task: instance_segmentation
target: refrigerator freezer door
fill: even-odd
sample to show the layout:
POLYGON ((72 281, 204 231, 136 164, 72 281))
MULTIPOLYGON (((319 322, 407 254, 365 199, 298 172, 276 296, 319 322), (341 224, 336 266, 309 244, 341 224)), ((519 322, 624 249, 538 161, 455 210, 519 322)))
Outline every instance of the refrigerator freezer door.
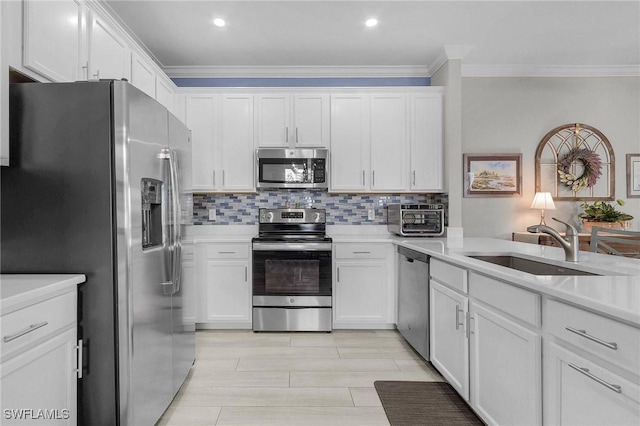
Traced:
POLYGON ((168 114, 169 142, 177 175, 178 187, 179 226, 176 232, 180 238, 178 244, 180 257, 178 261, 177 280, 172 300, 173 356, 173 394, 177 393, 195 359, 195 282, 191 281, 193 275, 184 273, 185 261, 183 253, 187 251, 192 251, 192 242, 187 236, 186 228, 192 224, 193 212, 191 177, 191 149, 190 130, 171 114, 168 114))
POLYGON ((117 185, 116 204, 125 206, 118 211, 118 247, 123 249, 118 256, 119 283, 118 292, 119 340, 121 424, 132 426, 155 424, 173 398, 172 385, 172 348, 171 299, 172 288, 170 264, 170 234, 169 221, 171 205, 168 192, 170 188, 168 162, 161 157, 162 150, 168 147, 167 116, 166 109, 143 93, 127 84, 116 82, 114 86, 114 113, 116 158, 126 159, 120 166, 124 169, 115 173, 122 178, 122 185, 117 185), (163 245, 153 248, 143 249, 142 229, 143 219, 143 183, 150 179, 163 182, 162 202, 164 215, 163 245))

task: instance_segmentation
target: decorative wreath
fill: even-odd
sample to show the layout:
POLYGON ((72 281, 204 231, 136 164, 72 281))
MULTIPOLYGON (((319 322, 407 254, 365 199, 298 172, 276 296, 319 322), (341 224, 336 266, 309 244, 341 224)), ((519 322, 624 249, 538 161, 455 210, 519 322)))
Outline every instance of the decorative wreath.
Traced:
POLYGON ((586 188, 594 186, 601 175, 602 164, 600 156, 596 153, 588 149, 576 147, 570 150, 558 163, 558 172, 560 181, 570 187, 574 193, 586 188), (576 176, 570 173, 570 167, 576 161, 581 161, 585 167, 582 176, 576 176))

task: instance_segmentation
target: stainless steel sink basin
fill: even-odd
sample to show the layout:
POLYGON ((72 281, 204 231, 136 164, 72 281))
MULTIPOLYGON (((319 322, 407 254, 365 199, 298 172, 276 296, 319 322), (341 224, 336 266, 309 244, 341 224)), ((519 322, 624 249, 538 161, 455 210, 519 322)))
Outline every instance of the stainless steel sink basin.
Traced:
POLYGON ((538 275, 551 275, 574 276, 583 276, 585 275, 592 276, 601 275, 594 273, 565 267, 543 262, 536 261, 511 255, 467 255, 469 257, 531 274, 538 275))

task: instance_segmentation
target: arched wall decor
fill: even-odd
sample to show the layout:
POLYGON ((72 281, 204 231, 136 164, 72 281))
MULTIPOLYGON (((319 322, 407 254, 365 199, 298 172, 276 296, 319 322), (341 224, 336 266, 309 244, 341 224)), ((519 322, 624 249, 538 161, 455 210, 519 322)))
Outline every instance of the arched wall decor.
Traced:
POLYGON ((610 143, 604 134, 595 128, 585 124, 575 123, 560 126, 553 129, 546 134, 538 146, 535 155, 535 192, 550 192, 555 200, 564 201, 586 200, 590 201, 599 200, 615 200, 615 156, 610 143))

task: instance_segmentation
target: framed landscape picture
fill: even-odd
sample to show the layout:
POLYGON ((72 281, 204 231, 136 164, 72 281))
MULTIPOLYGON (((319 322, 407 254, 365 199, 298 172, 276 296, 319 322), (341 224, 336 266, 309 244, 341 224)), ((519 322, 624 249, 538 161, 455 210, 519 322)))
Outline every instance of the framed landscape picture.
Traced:
POLYGON ((522 175, 521 165, 522 161, 522 154, 463 154, 464 186, 464 197, 516 197, 522 195, 521 185, 522 175))
POLYGON ((627 166, 626 170, 627 176, 627 198, 640 198, 640 154, 626 154, 627 166))

